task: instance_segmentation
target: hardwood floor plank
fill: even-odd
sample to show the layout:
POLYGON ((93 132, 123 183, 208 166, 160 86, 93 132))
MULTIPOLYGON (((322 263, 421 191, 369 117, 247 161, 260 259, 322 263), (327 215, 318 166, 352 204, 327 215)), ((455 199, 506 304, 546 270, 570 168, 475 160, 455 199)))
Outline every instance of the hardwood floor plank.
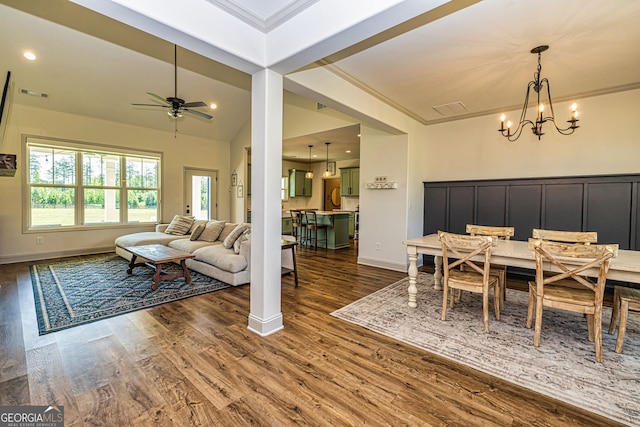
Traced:
POLYGON ((50 345, 38 347, 27 351, 27 358, 30 396, 28 402, 21 402, 21 405, 59 405, 64 406, 65 414, 65 422, 70 424, 77 423, 82 418, 79 412, 76 400, 66 373, 62 359, 56 344, 50 344, 50 345))

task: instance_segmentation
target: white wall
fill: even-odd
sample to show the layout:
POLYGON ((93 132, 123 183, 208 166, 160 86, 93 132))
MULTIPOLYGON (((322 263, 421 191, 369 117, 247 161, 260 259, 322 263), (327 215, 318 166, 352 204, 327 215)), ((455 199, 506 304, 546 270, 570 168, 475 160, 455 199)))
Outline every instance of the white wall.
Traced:
POLYGON ((163 153, 162 183, 163 187, 162 198, 163 207, 161 221, 169 221, 174 215, 183 213, 183 168, 188 167, 215 170, 219 172, 218 210, 221 215, 228 216, 230 207, 228 194, 221 190, 229 186, 230 174, 229 170, 230 158, 228 142, 203 139, 178 134, 177 139, 172 132, 164 132, 100 120, 14 104, 11 108, 5 137, 0 152, 18 154, 18 169, 15 177, 0 177, 0 191, 3 201, 0 205, 0 263, 5 263, 112 250, 115 237, 133 232, 151 230, 150 226, 120 226, 97 229, 59 232, 40 230, 37 234, 29 232, 23 233, 21 203, 23 199, 23 185, 25 165, 21 147, 24 134, 135 149, 149 150, 163 153), (43 236, 44 243, 36 246, 36 236, 43 236))
POLYGON ((404 236, 407 229, 407 175, 406 170, 408 150, 408 135, 393 135, 362 125, 361 132, 360 177, 360 218, 358 263, 377 266, 403 271, 406 271, 406 248, 398 236, 404 236), (373 183, 376 176, 386 176, 388 181, 397 183, 397 189, 374 190, 366 188, 366 183, 373 183))

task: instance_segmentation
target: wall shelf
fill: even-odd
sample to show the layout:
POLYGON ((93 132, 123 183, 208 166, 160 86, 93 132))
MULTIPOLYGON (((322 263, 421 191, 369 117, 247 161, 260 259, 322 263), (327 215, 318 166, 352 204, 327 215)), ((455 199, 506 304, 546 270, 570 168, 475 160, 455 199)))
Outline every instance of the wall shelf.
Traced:
POLYGON ((397 183, 395 182, 372 182, 370 183, 365 183, 365 188, 368 189, 376 190, 391 189, 397 189, 397 183))

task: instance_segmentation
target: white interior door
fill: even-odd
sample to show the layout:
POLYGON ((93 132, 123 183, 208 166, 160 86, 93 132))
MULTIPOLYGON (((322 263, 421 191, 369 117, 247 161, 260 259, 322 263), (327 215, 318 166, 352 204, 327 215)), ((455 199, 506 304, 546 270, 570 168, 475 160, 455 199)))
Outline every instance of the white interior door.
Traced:
POLYGON ((192 215, 197 219, 217 219, 218 215, 217 182, 217 171, 185 168, 184 173, 184 181, 185 185, 184 196, 185 203, 184 208, 185 215, 192 215))

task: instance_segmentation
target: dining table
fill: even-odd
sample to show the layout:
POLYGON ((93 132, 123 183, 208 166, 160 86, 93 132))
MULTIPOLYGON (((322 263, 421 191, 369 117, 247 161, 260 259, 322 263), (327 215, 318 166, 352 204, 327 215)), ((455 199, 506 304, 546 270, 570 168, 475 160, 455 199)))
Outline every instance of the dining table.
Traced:
MULTIPOLYGON (((402 241, 407 248, 409 263, 408 274, 409 278, 408 297, 408 307, 416 308, 417 282, 418 268, 417 263, 418 255, 422 254, 434 256, 434 289, 442 290, 442 247, 437 233, 402 241)), ((528 241, 508 240, 497 240, 491 251, 491 263, 536 270, 534 250, 530 249, 528 241)), ((610 260, 609 269, 607 279, 625 282, 640 283, 640 251, 630 250, 619 250, 618 255, 610 260)), ((597 277, 597 268, 592 271, 586 270, 585 275, 592 274, 597 277)), ((554 266, 549 265, 547 269, 557 271, 554 266)))

